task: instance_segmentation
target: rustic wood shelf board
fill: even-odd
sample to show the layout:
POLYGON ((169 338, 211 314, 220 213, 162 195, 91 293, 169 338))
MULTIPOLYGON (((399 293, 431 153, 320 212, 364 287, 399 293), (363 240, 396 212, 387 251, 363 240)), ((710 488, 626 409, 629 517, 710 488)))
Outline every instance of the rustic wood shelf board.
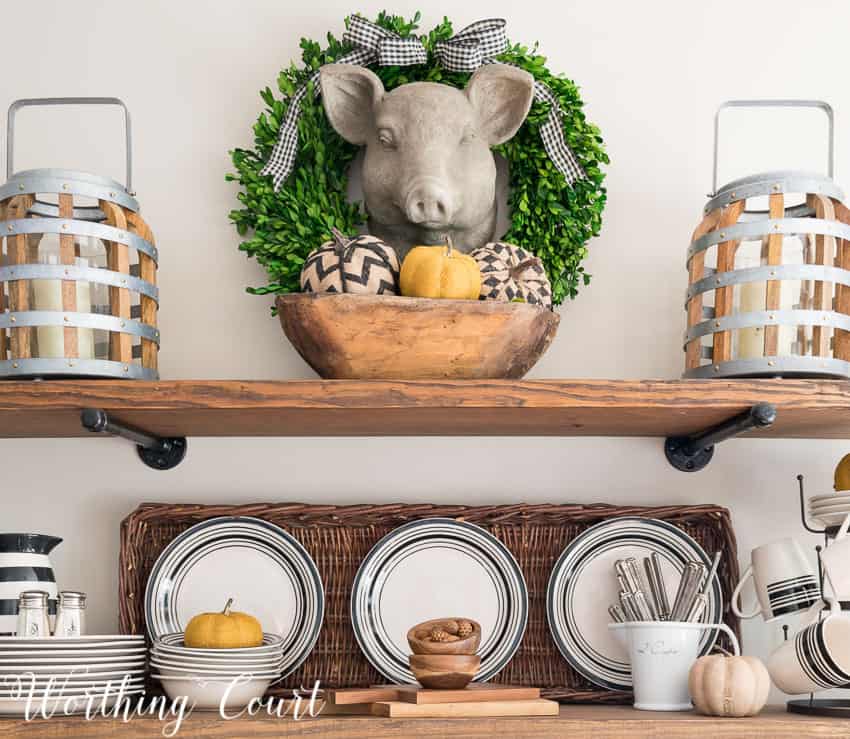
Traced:
POLYGON ((695 433, 743 412, 759 401, 775 404, 779 416, 774 426, 750 435, 777 438, 850 438, 850 382, 807 380, 699 380, 677 381, 635 380, 448 381, 162 381, 158 382, 61 380, 38 382, 0 382, 0 437, 14 438, 87 436, 78 416, 83 407, 101 408, 116 420, 161 436, 393 436, 418 435, 545 436, 665 436, 695 433))
MULTIPOLYGON (((444 719, 416 718, 384 718, 365 716, 325 716, 297 721, 288 718, 276 719, 265 716, 224 721, 214 712, 197 711, 187 718, 177 737, 263 737, 300 736, 325 739, 407 739, 414 736, 451 737, 455 739, 491 739, 495 736, 535 739, 561 739, 565 737, 604 739, 671 737, 797 739, 801 737, 834 737, 846 735, 846 725, 842 719, 810 717, 788 714, 783 706, 768 707, 758 717, 737 719, 705 717, 688 712, 665 713, 637 711, 625 706, 561 706, 559 716, 444 719)), ((0 718, 0 733, 5 737, 27 737, 72 739, 76 737, 132 739, 162 737, 163 724, 149 717, 134 717, 126 723, 109 718, 99 718, 89 721, 76 717, 57 716, 51 720, 0 718)))

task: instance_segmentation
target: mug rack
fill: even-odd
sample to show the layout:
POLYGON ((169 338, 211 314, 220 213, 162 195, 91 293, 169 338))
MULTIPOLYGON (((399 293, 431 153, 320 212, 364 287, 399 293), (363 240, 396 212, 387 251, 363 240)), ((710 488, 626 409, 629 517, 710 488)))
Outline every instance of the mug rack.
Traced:
MULTIPOLYGON (((850 699, 816 699, 811 692, 807 698, 787 701, 787 712, 815 716, 850 718, 850 699)), ((797 477, 799 489, 800 516, 803 527, 809 532, 815 534, 822 534, 824 538, 824 544, 815 546, 818 560, 818 580, 821 600, 824 596, 824 573, 821 558, 821 553, 823 549, 829 546, 829 541, 837 532, 839 527, 826 527, 820 530, 811 527, 806 518, 805 505, 804 476, 800 474, 797 477)), ((788 640, 788 624, 783 626, 785 640, 788 640)), ((844 602, 841 608, 846 610, 844 602)))

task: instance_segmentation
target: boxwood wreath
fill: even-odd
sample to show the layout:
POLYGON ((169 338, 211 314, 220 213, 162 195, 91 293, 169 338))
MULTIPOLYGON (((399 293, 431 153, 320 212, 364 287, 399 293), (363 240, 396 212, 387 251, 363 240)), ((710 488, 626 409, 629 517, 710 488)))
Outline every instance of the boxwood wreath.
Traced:
MULTIPOLYGON (((304 99, 299 124, 299 149, 293 172, 276 194, 270 176, 260 174, 274 146, 291 97, 321 65, 334 62, 352 48, 328 33, 326 46, 309 39, 301 39, 302 66, 292 65, 280 72, 277 82, 280 99, 267 86, 260 94, 267 107, 254 126, 255 148, 231 151, 236 173, 226 175, 229 181, 236 181, 243 187, 238 197, 242 207, 231 211, 230 218, 241 236, 250 236, 238 247, 265 267, 270 281, 266 286, 247 288, 248 292, 259 295, 298 292, 300 270, 309 253, 331 237, 332 228, 353 236, 367 218, 361 204, 347 202, 347 171, 358 149, 345 141, 328 124, 320 98, 314 98, 311 90, 304 99)), ((497 59, 523 68, 550 88, 562 105, 566 141, 587 175, 570 185, 548 158, 539 135, 539 126, 545 121, 549 105, 535 101, 526 120, 513 139, 493 149, 509 162, 511 226, 502 239, 523 247, 541 258, 552 283, 554 304, 576 296, 580 285, 587 285, 591 279, 582 266, 589 239, 599 233, 606 196, 600 165, 608 162, 599 129, 585 118, 576 83, 549 71, 536 46, 510 45, 497 59)), ((438 82, 464 88, 470 74, 445 71, 434 56, 435 43, 453 36, 452 23, 446 18, 420 40, 428 52, 428 64, 407 67, 370 65, 388 90, 412 81, 438 82)), ((381 12, 374 22, 404 37, 415 35, 421 15, 418 11, 411 20, 381 12)))

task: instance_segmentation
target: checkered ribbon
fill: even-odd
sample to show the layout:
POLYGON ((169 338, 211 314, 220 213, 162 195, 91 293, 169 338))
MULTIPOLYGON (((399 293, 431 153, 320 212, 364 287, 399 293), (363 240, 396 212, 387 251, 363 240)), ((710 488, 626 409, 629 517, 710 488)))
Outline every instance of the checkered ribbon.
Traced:
MULTIPOLYGON (((427 63, 427 50, 416 36, 404 38, 359 16, 350 16, 348 30, 343 37, 344 41, 355 48, 338 59, 336 63, 366 66, 377 62, 380 66, 409 66, 427 63)), ((450 72, 473 72, 484 64, 499 63, 493 58, 506 50, 505 21, 501 19, 488 19, 473 23, 448 40, 437 42, 435 52, 438 64, 450 72)), ((534 100, 550 104, 549 115, 540 128, 541 138, 549 158, 570 184, 586 175, 565 141, 562 123, 563 113, 556 97, 546 85, 534 80, 534 100)), ((301 105, 307 93, 307 85, 302 85, 292 97, 286 115, 280 127, 279 138, 261 174, 273 176, 274 188, 278 191, 293 169, 298 149, 298 122, 301 112, 301 105)), ((309 80, 316 96, 320 93, 320 73, 316 70, 309 80)))

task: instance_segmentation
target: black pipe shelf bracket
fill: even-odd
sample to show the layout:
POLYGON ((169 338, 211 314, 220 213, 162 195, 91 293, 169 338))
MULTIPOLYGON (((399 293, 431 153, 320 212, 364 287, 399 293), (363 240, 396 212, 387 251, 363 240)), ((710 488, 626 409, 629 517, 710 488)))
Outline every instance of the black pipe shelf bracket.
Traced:
POLYGON ((694 435, 669 437, 665 440, 664 449, 666 457, 670 464, 680 471, 691 472, 698 471, 706 467, 713 457, 715 445, 754 429, 765 428, 773 424, 777 415, 776 407, 769 403, 757 403, 748 410, 716 426, 694 435))
POLYGON ((174 468, 184 459, 187 449, 187 441, 185 437, 159 437, 121 423, 110 418, 105 410, 92 408, 86 408, 81 411, 81 423, 83 427, 94 433, 103 433, 110 434, 124 438, 136 444, 137 451, 140 458, 147 466, 157 470, 168 470, 174 468))

